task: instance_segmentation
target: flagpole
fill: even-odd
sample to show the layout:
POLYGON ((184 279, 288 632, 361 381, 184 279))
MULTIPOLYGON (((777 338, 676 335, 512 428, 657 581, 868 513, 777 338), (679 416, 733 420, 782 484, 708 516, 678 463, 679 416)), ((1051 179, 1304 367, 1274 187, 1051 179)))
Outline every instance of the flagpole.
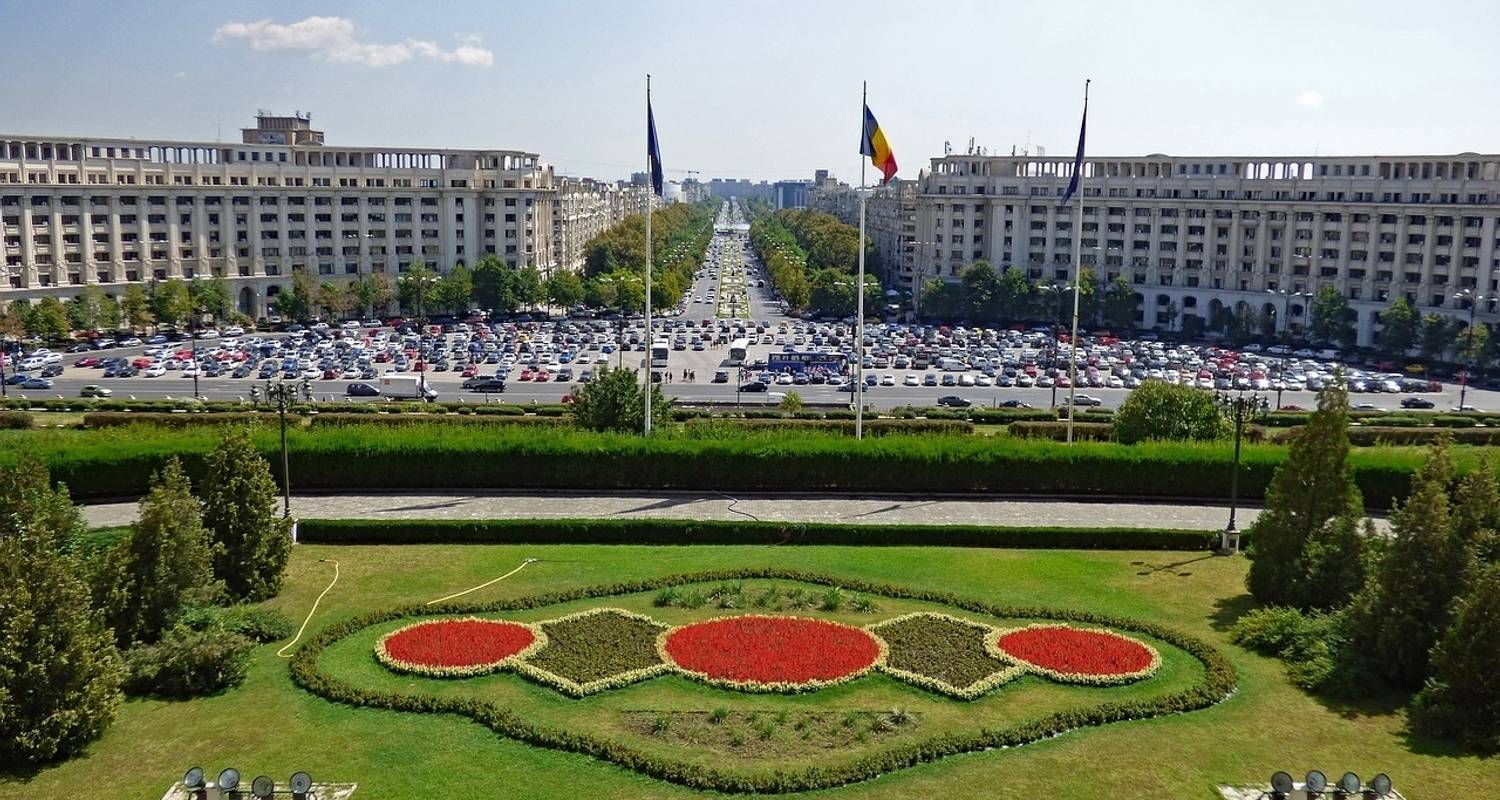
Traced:
MULTIPOLYGON (((855 377, 856 424, 855 429, 857 440, 861 440, 863 432, 863 390, 864 386, 863 371, 864 350, 863 337, 865 252, 866 210, 865 187, 865 164, 868 159, 862 156, 860 160, 858 267, 856 287, 857 305, 856 334, 856 348, 857 366, 850 374, 855 377)), ((862 132, 866 124, 865 110, 867 106, 867 83, 862 81, 862 99, 860 116, 862 132)))
MULTIPOLYGON (((1074 291, 1072 324, 1070 344, 1070 367, 1069 408, 1066 439, 1067 444, 1072 444, 1074 439, 1074 418, 1076 413, 1077 361, 1076 351, 1078 339, 1079 311, 1079 300, 1081 289, 1081 235, 1082 229, 1085 168, 1084 163, 1077 163, 1078 190, 1074 199, 1075 205, 1075 216, 1073 236, 1074 254, 1074 291)), ((1086 120, 1089 85, 1092 79, 1085 79, 1084 115, 1086 120)))
MULTIPOLYGON (((654 196, 654 187, 652 183, 652 153, 648 146, 647 151, 647 199, 645 215, 645 300, 644 310, 646 355, 644 361, 644 435, 650 436, 652 424, 652 398, 653 390, 651 357, 653 353, 654 342, 651 317, 652 235, 651 225, 654 196)), ((648 108, 648 118, 650 114, 650 77, 649 72, 646 77, 646 96, 648 108)))

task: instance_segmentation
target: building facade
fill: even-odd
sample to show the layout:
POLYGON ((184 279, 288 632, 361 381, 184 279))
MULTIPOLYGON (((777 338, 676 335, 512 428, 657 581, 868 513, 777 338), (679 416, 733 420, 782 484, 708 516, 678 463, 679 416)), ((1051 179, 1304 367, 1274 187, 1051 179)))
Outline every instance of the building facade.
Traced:
POLYGON ((441 272, 492 253, 515 267, 533 263, 545 270, 577 267, 578 238, 568 227, 604 225, 602 212, 576 209, 605 205, 613 221, 633 205, 616 190, 587 185, 559 205, 559 183, 538 154, 520 151, 329 146, 303 115, 277 118, 263 113, 237 143, 0 135, 0 302, 72 296, 92 284, 117 297, 128 284, 218 275, 229 282, 237 310, 253 317, 266 316, 296 270, 320 280, 351 281, 368 274, 383 273, 394 283, 418 259, 441 272), (579 199, 598 189, 603 199, 579 199))
POLYGON ((773 184, 773 203, 776 210, 806 208, 808 203, 808 190, 810 185, 810 181, 794 180, 778 181, 773 184))
POLYGON ((894 179, 889 185, 872 189, 866 203, 866 233, 883 264, 882 283, 886 288, 904 292, 912 292, 916 251, 917 181, 894 179))
POLYGON ((586 260, 586 245, 593 238, 623 221, 628 215, 644 213, 647 188, 626 182, 609 182, 586 178, 560 177, 557 181, 557 188, 552 200, 552 227, 554 263, 550 268, 583 273, 586 260))
MULTIPOLYGON (((1081 260, 1103 281, 1125 276, 1142 298, 1145 326, 1177 328, 1188 314, 1210 321, 1219 309, 1245 305, 1274 319, 1278 330, 1309 323, 1309 298, 1325 286, 1332 286, 1350 301, 1359 345, 1371 343, 1378 328, 1378 313, 1397 297, 1406 297, 1421 313, 1438 312, 1468 321, 1469 298, 1478 296, 1477 319, 1494 324, 1500 285, 1500 156, 1465 153, 1451 156, 1281 157, 1090 157, 1085 164, 1082 198, 1081 260)), ((1022 268, 1036 282, 1066 281, 1072 276, 1074 207, 1058 207, 1074 166, 1072 158, 953 156, 935 158, 920 178, 916 199, 916 276, 955 280, 965 266, 977 260, 1022 268)))

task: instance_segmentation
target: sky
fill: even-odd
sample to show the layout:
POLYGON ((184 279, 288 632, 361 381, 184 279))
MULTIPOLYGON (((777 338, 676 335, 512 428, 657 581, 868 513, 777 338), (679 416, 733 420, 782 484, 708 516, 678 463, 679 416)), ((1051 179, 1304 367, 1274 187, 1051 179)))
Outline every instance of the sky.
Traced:
POLYGON ((801 178, 822 167, 857 182, 861 81, 905 177, 912 178, 950 143, 954 152, 966 152, 971 138, 996 155, 1029 146, 1062 156, 1075 148, 1084 81, 1091 78, 1088 151, 1095 155, 1339 155, 1495 152, 1500 131, 1500 4, 1490 0, 1280 0, 897 2, 885 0, 596 0, 381 2, 178 2, 174 0, 0 0, 6 35, 0 63, 0 133, 235 141, 258 109, 310 112, 330 144, 514 149, 538 152, 561 173, 615 179, 644 168, 645 75, 650 74, 666 177, 801 178))

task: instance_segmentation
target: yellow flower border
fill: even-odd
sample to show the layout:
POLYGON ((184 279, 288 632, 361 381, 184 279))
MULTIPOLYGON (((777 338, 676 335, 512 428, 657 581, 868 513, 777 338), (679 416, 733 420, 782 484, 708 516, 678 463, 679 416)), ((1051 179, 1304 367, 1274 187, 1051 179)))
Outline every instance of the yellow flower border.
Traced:
MULTIPOLYGON (((520 661, 514 666, 517 673, 572 697, 578 698, 651 678, 670 671, 673 667, 665 661, 591 681, 580 683, 537 666, 527 661, 520 661)), ((616 607, 598 607, 538 622, 537 627, 558 623, 595 615, 612 614, 650 623, 664 631, 672 628, 648 616, 616 607)))
POLYGON ((962 688, 937 678, 893 667, 887 661, 880 664, 880 670, 902 681, 963 700, 975 699, 1027 672, 1026 666, 1007 654, 998 652, 990 644, 990 637, 995 630, 994 626, 972 620, 938 612, 918 611, 904 614, 865 626, 865 629, 884 641, 877 631, 881 628, 915 618, 939 619, 960 624, 983 633, 981 646, 987 655, 998 659, 1008 665, 962 688))

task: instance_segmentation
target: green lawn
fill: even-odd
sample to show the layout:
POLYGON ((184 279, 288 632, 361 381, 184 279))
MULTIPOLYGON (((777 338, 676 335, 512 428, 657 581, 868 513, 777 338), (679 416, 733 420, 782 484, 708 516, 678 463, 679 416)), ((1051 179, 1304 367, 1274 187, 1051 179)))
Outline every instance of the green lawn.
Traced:
MULTIPOLYGON (((342 577, 324 601, 310 629, 356 613, 437 598, 508 572, 527 556, 542 559, 511 578, 465 598, 478 601, 699 570, 766 566, 806 570, 956 594, 997 604, 1057 606, 1139 618, 1209 640, 1231 657, 1240 675, 1240 692, 1217 707, 1178 716, 1080 731, 1020 748, 953 757, 819 795, 865 798, 1040 796, 1091 800, 1130 785, 1132 795, 1210 798, 1214 783, 1263 781, 1272 771, 1389 772, 1408 799, 1484 797, 1498 765, 1405 735, 1402 715, 1381 705, 1328 708, 1287 684, 1280 663, 1241 651, 1227 642, 1223 628, 1244 606, 1244 560, 1188 554, 914 548, 527 546, 422 546, 368 547, 301 546, 295 553, 285 592, 271 604, 300 619, 333 573, 323 558, 339 559, 342 577)), ((109 785, 120 797, 155 797, 190 765, 284 777, 303 768, 317 778, 360 783, 359 797, 413 799, 464 794, 537 798, 669 798, 697 793, 578 755, 549 751, 505 740, 466 719, 347 708, 319 699, 293 686, 272 644, 259 649, 247 684, 222 696, 189 702, 131 701, 109 732, 82 757, 25 779, 0 779, 0 798, 62 797, 83 786, 109 785)), ((564 715, 583 707, 729 706, 739 710, 775 700, 716 691, 671 676, 583 701, 566 700, 508 674, 485 679, 533 713, 564 715)), ((841 709, 874 707, 915 693, 884 678, 871 677, 830 692, 826 705, 841 709)), ((919 698, 933 714, 956 721, 1009 701, 1006 686, 978 705, 919 698)), ((351 645, 345 654, 331 647, 324 664, 357 673, 370 663, 351 645)), ((650 610, 648 596, 568 605, 630 605, 672 622, 681 610, 650 610)), ((377 681, 396 679, 372 669, 364 676, 377 681)), ((878 618, 906 604, 886 601, 878 618)), ((819 699, 820 693, 794 699, 799 706, 819 699)))

